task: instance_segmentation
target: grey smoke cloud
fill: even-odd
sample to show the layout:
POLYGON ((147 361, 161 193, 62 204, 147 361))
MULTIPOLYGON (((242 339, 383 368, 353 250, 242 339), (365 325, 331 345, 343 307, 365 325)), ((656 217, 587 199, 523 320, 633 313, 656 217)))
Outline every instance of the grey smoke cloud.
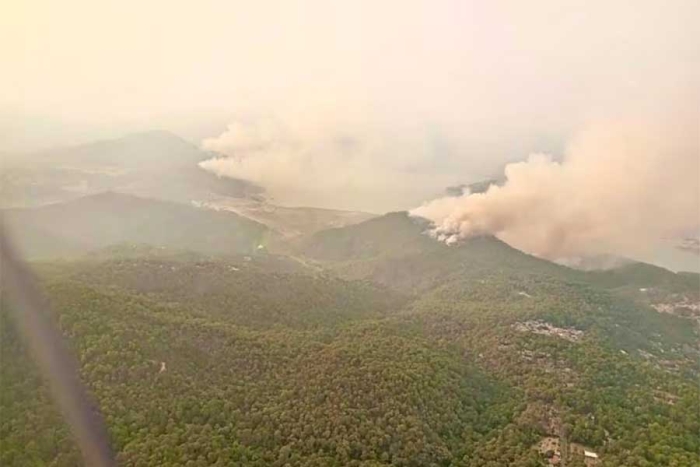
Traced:
POLYGON ((700 141, 698 137, 697 118, 680 119, 676 117, 658 121, 613 121, 599 122, 581 133, 569 145, 562 161, 558 162, 544 154, 532 154, 526 161, 509 164, 505 169, 505 182, 500 186, 492 186, 484 193, 466 193, 459 197, 443 197, 426 203, 411 211, 412 215, 423 217, 435 223, 431 235, 444 242, 454 243, 476 235, 491 234, 522 250, 548 259, 561 260, 600 254, 620 254, 632 257, 643 255, 663 238, 668 238, 698 227, 700 212, 700 141))

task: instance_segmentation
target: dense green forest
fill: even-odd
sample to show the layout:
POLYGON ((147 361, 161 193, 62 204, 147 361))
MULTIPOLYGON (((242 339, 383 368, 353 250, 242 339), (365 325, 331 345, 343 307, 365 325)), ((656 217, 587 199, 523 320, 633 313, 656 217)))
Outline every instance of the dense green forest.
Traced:
MULTIPOLYGON (((450 248, 422 234, 423 226, 400 212, 349 227, 322 232, 296 246, 293 256, 276 256, 260 250, 242 255, 214 256, 141 246, 115 247, 78 259, 33 264, 53 305, 52 316, 80 361, 82 377, 104 415, 120 466, 144 466, 489 466, 601 465, 606 466, 691 466, 700 464, 699 338, 695 318, 655 310, 655 300, 698 299, 698 276, 633 265, 611 272, 579 272, 525 255, 492 238, 479 238, 450 248), (541 441, 557 439, 558 450, 539 449, 541 441), (599 459, 584 458, 583 449, 595 453, 599 459)), ((0 466, 74 466, 83 461, 14 327, 3 301, 0 319, 0 466)))

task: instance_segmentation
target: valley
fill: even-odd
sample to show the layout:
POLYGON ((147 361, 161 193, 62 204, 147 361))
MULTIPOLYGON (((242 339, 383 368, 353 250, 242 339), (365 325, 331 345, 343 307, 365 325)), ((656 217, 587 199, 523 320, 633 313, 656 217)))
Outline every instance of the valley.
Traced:
MULTIPOLYGON (((526 255, 489 236, 449 246, 425 236, 425 223, 404 213, 391 213, 348 226, 310 231, 288 243, 286 236, 238 214, 110 193, 31 210, 5 213, 24 251, 49 244, 55 251, 35 251, 33 267, 50 297, 55 320, 80 361, 82 378, 105 417, 120 465, 395 466, 692 465, 698 462, 698 326, 692 311, 699 300, 697 274, 678 274, 650 265, 634 264, 607 271, 579 271, 526 255), (270 238, 278 243, 277 253, 264 246, 270 238)), ((80 455, 3 309, 0 444, 2 465, 79 465, 80 455)))

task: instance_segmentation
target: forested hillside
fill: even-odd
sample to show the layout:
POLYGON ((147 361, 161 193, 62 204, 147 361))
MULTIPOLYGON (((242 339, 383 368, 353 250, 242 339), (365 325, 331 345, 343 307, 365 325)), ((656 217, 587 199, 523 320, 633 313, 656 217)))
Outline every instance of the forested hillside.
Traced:
MULTIPOLYGON (((76 260, 33 264, 54 306, 54 318, 80 360, 82 377, 105 416, 120 465, 378 466, 640 466, 692 466, 700 463, 700 398, 698 392, 698 328, 694 317, 661 307, 659 300, 687 298, 686 308, 695 303, 698 277, 638 266, 607 272, 579 272, 528 256, 488 236, 449 247, 427 237, 420 221, 398 213, 314 235, 293 258, 265 253, 220 256, 142 245, 119 245, 76 260)), ((5 311, 10 304, 3 302, 0 383, 0 464, 11 466, 39 465, 80 466, 80 456, 5 311)))

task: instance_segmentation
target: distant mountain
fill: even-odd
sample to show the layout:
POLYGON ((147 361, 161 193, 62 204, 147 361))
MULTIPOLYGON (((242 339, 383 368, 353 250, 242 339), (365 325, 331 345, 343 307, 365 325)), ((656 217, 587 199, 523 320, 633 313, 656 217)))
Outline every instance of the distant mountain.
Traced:
POLYGON ((165 131, 149 131, 131 134, 118 138, 98 141, 85 144, 41 151, 27 157, 26 161, 28 165, 40 166, 49 165, 53 167, 74 167, 83 169, 108 167, 124 169, 142 169, 181 165, 190 166, 202 160, 207 155, 194 145, 172 133, 165 131))
POLYGON ((125 194, 107 192, 76 199, 68 202, 27 209, 12 209, 0 211, 4 222, 21 251, 29 258, 48 258, 83 254, 89 251, 121 243, 139 243, 211 254, 251 253, 255 251, 270 232, 265 226, 232 213, 211 211, 181 204, 142 198, 125 194))
POLYGON ((247 181, 218 177, 199 168, 198 163, 213 156, 170 132, 153 131, 75 146, 43 151, 9 159, 4 165, 0 180, 0 207, 28 207, 71 199, 108 190, 112 190, 161 199, 188 203, 193 200, 206 200, 214 196, 245 197, 261 193, 262 189, 247 181))
POLYGON ((660 267, 649 264, 636 262, 615 268, 602 271, 591 272, 588 276, 598 284, 610 288, 625 287, 648 288, 656 287, 663 288, 672 292, 680 292, 696 290, 700 294, 700 282, 698 282, 699 275, 696 273, 676 273, 660 267))

